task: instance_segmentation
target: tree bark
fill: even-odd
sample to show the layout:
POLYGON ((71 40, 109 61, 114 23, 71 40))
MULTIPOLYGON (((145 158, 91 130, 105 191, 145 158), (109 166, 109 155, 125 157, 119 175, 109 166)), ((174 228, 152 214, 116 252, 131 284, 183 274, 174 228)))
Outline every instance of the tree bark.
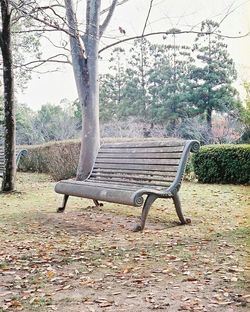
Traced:
POLYGON ((65 0, 66 14, 69 27, 70 37, 70 42, 72 59, 74 75, 80 104, 82 109, 82 126, 81 147, 77 173, 77 180, 85 180, 91 171, 100 145, 99 116, 99 96, 98 73, 98 55, 99 33, 100 0, 88 0, 87 7, 87 23, 85 36, 81 39, 78 33, 78 27, 73 7, 72 0, 65 0), (84 46, 81 44, 83 39, 84 46))
POLYGON ((207 107, 206 112, 206 118, 207 126, 208 136, 208 140, 211 141, 212 139, 212 109, 211 107, 207 107))
POLYGON ((77 172, 77 180, 83 180, 87 178, 91 171, 100 145, 99 114, 99 91, 98 68, 98 53, 99 41, 101 36, 105 30, 111 18, 118 0, 113 0, 103 24, 100 27, 100 12, 101 0, 86 0, 86 29, 85 33, 81 38, 78 32, 78 27, 76 18, 73 7, 72 0, 64 0, 70 36, 70 41, 73 69, 79 99, 82 109, 82 131, 80 155, 77 172))
POLYGON ((92 169, 100 144, 99 114, 99 92, 98 69, 98 58, 99 36, 100 8, 101 0, 92 0, 90 6, 89 15, 88 36, 84 37, 85 56, 86 54, 85 67, 86 77, 88 79, 83 87, 85 95, 81 102, 82 106, 82 132, 80 158, 78 168, 77 179, 82 180, 86 178, 90 173, 92 169))
POLYGON ((16 148, 15 144, 16 140, 16 129, 15 114, 14 91, 14 87, 13 66, 11 44, 11 14, 8 0, 1 0, 1 9, 2 25, 2 29, 0 33, 0 43, 2 56, 3 66, 4 95, 4 115, 5 133, 4 138, 5 160, 5 169, 2 184, 2 191, 4 192, 11 191, 15 190, 16 164, 16 148))

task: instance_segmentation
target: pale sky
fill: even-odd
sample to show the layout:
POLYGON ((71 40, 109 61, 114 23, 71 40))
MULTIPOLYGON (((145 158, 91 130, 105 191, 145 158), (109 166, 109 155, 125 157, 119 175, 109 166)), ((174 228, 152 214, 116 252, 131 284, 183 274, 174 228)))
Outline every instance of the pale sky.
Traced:
MULTIPOLYGON (((220 28, 223 35, 233 36, 237 36, 245 34, 250 31, 250 0, 154 0, 152 9, 145 33, 151 32, 164 31, 174 27, 183 30, 190 30, 192 26, 194 30, 199 30, 200 24, 204 19, 212 19, 219 22, 228 14, 222 23, 220 28)), ((36 110, 46 103, 59 104, 61 99, 66 98, 73 101, 77 98, 76 89, 72 69, 70 65, 63 65, 58 72, 43 74, 34 74, 32 79, 28 84, 28 88, 22 93, 18 93, 18 103, 26 103, 32 108, 36 110)), ((110 24, 105 34, 105 37, 115 37, 120 39, 141 34, 143 29, 149 6, 151 0, 131 0, 123 5, 117 7, 110 24), (126 30, 126 35, 122 37, 118 30, 119 26, 126 30)), ((243 80, 250 80, 250 36, 240 39, 226 39, 225 41, 228 45, 228 51, 235 62, 239 77, 236 86, 242 94, 242 89, 240 86, 243 80)), ((192 44, 194 36, 190 35, 181 35, 177 37, 177 44, 192 44)), ((105 62, 109 57, 110 50, 102 55, 103 59, 100 63, 100 72, 107 72, 107 63, 105 62)), ((104 37, 101 41, 101 47, 115 41, 104 37)), ((45 48, 47 55, 55 53, 52 48, 47 43, 45 48)), ((156 37, 151 37, 153 41, 163 43, 161 35, 156 37)), ((132 45, 132 41, 126 44, 128 48, 132 45)), ((107 4, 111 1, 105 0, 103 4, 107 4)), ((46 68, 40 68, 41 71, 46 71, 46 68)), ((171 43, 166 40, 165 43, 171 43)))

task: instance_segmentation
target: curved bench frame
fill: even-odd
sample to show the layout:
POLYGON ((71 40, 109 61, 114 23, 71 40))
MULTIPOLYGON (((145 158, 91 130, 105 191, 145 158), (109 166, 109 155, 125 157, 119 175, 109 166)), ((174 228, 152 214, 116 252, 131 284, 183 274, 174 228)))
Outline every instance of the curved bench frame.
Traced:
MULTIPOLYGON (((85 180, 81 182, 71 180, 61 181, 56 184, 55 189, 57 193, 65 194, 64 197, 62 206, 58 208, 57 212, 64 212, 69 196, 76 196, 93 199, 96 206, 100 205, 99 200, 100 200, 118 203, 122 203, 133 206, 141 206, 143 205, 140 224, 136 225, 133 231, 143 231, 150 208, 155 200, 158 198, 172 198, 173 202, 175 206, 176 212, 181 224, 186 224, 191 222, 191 218, 185 218, 181 206, 180 199, 178 193, 180 189, 184 174, 186 165, 190 152, 198 152, 200 145, 198 141, 194 140, 183 141, 184 148, 182 152, 175 177, 170 185, 166 188, 159 190, 148 185, 146 187, 142 187, 135 191, 131 190, 129 198, 117 198, 117 190, 113 190, 113 194, 114 200, 112 200, 112 193, 106 199, 104 195, 96 195, 96 189, 100 189, 100 187, 97 180, 95 189, 95 181, 91 181, 91 186, 88 185, 89 177, 85 180), (146 196, 145 202, 143 196, 146 196)), ((112 147, 117 147, 115 143, 112 147)), ((104 183, 103 187, 108 187, 104 183)), ((101 147, 99 152, 101 151, 102 147, 101 147)))

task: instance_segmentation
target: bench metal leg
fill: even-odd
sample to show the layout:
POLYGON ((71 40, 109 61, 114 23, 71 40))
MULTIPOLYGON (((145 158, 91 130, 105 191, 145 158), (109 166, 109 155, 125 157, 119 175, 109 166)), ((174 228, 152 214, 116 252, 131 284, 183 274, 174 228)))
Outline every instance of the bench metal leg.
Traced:
POLYGON ((184 224, 191 223, 191 219, 189 218, 185 218, 182 211, 179 195, 177 193, 174 197, 173 195, 173 201, 175 206, 176 212, 178 216, 181 223, 182 224, 184 224))
POLYGON ((143 231, 143 230, 145 226, 146 221, 149 210, 154 201, 157 199, 157 196, 153 195, 148 195, 148 196, 146 200, 142 209, 141 222, 141 224, 136 225, 134 229, 133 228, 133 232, 143 231))
POLYGON ((100 207, 103 206, 103 203, 101 203, 97 200, 93 199, 93 201, 96 207, 100 207))
POLYGON ((60 213, 64 212, 66 206, 69 196, 70 195, 64 195, 63 202, 62 206, 57 209, 57 212, 60 213))

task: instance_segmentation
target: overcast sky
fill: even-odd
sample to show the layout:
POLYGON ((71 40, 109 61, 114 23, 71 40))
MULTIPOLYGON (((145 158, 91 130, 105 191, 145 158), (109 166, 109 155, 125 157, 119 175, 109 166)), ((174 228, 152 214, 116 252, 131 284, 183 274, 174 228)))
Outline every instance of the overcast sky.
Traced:
MULTIPOLYGON (((220 23, 224 17, 227 16, 222 23, 220 29, 224 35, 233 36, 237 36, 245 34, 250 31, 250 0, 163 0, 154 0, 152 9, 145 33, 159 31, 164 31, 174 27, 183 30, 198 30, 202 21, 206 19, 212 19, 220 23)), ((59 72, 46 74, 34 74, 32 79, 28 84, 28 88, 22 93, 18 93, 18 102, 27 104, 34 109, 38 109, 45 103, 59 104, 60 100, 66 98, 73 101, 77 97, 72 68, 68 65, 63 65, 59 72)), ((130 0, 122 6, 117 7, 108 29, 105 34, 105 37, 122 38, 118 28, 121 27, 127 32, 124 38, 141 34, 149 8, 150 0, 130 0)), ((244 79, 250 81, 250 36, 240 39, 227 39, 228 49, 231 56, 235 61, 239 78, 237 84, 237 88, 242 92, 240 85, 244 79)), ((193 35, 180 35, 177 39, 177 44, 192 44, 193 40, 193 35)), ((108 51, 102 55, 104 60, 100 62, 100 71, 103 72, 107 70, 106 60, 108 59, 108 51)), ((104 46, 114 41, 108 38, 103 38, 100 46, 104 46)), ((151 39, 155 42, 162 42, 162 36, 158 36, 151 39)), ((47 52, 54 54, 53 49, 46 44, 45 48, 47 52)), ((104 0, 104 9, 110 1, 104 0)), ((125 44, 130 47, 132 42, 125 44)))

